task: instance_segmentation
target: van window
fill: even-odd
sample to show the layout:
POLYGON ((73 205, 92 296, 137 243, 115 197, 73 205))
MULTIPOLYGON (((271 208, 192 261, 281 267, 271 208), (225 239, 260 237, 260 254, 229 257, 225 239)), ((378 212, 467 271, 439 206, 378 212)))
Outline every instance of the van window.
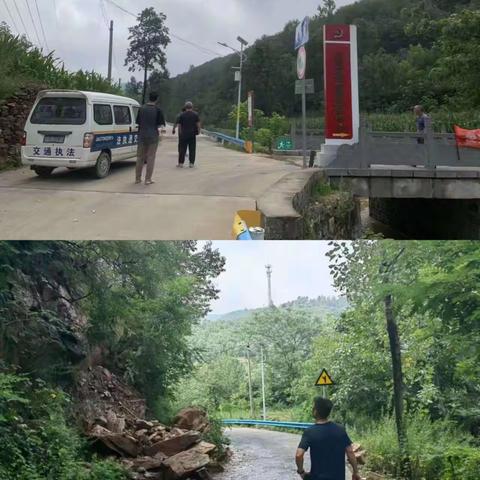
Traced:
POLYGON ((85 123, 86 119, 86 99, 82 98, 56 97, 47 97, 40 100, 33 113, 31 119, 31 124, 70 125, 81 125, 85 123))
POLYGON ((134 118, 134 122, 136 123, 137 122, 138 114, 138 113, 140 109, 140 107, 136 106, 132 106, 134 118))
POLYGON ((110 105, 106 105, 94 104, 94 118, 95 122, 99 125, 113 125, 113 117, 112 110, 110 105))
POLYGON ((131 117, 130 108, 127 106, 114 106, 115 122, 118 125, 129 125, 133 122, 131 122, 131 117))

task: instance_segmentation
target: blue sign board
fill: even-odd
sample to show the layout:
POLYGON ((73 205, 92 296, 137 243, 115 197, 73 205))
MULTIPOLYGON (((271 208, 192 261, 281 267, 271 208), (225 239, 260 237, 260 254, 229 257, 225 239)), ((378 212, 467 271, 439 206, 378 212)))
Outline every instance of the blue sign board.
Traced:
POLYGON ((310 19, 309 17, 305 17, 305 19, 297 26, 295 38, 295 48, 296 50, 303 46, 309 42, 309 27, 310 19))

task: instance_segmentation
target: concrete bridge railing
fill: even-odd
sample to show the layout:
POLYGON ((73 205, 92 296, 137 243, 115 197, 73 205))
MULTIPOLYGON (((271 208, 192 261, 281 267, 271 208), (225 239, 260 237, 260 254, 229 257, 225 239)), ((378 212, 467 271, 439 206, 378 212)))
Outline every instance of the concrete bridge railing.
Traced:
POLYGON ((457 148, 454 134, 434 133, 431 124, 424 134, 396 132, 379 132, 371 131, 363 124, 360 133, 360 142, 355 145, 345 145, 340 147, 336 158, 323 167, 330 169, 368 169, 383 166, 398 168, 403 166, 410 167, 422 167, 426 169, 433 169, 447 167, 459 168, 468 167, 475 167, 480 169, 480 150, 461 148, 457 148))

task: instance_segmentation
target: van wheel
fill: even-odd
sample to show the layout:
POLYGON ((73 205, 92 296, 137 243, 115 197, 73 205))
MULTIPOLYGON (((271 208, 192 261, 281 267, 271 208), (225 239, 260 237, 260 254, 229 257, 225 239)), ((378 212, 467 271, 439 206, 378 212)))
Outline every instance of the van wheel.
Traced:
POLYGON ((111 159, 110 155, 106 152, 102 152, 99 157, 95 166, 94 171, 96 178, 101 179, 107 177, 110 171, 111 163, 111 159))
POLYGON ((38 176, 42 178, 48 178, 51 174, 53 172, 54 168, 50 167, 34 167, 33 169, 38 176))

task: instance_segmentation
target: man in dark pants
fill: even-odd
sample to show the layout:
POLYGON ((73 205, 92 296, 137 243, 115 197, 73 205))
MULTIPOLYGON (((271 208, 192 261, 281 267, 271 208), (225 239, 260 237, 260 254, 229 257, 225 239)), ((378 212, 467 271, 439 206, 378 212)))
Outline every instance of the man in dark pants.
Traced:
POLYGON ((186 111, 180 115, 178 120, 179 142, 179 160, 178 167, 183 168, 185 161, 187 150, 188 149, 191 169, 195 166, 196 154, 196 137, 200 132, 200 119, 198 114, 193 109, 193 105, 191 102, 187 102, 185 106, 186 111))
POLYGON ((321 397, 315 398, 313 413, 316 421, 315 425, 305 431, 296 453, 296 457, 297 471, 302 479, 313 480, 345 480, 345 455, 353 468, 353 480, 360 480, 356 458, 352 447, 352 443, 344 428, 328 420, 333 406, 331 401, 321 397), (304 457, 307 450, 310 449, 311 463, 312 468, 309 474, 304 471, 304 457))
POLYGON ((138 113, 136 122, 139 128, 139 138, 136 171, 136 184, 140 184, 142 180, 142 174, 143 166, 146 162, 147 167, 145 184, 150 185, 154 183, 152 179, 157 151, 160 137, 159 132, 159 128, 166 125, 165 119, 162 111, 157 107, 156 103, 158 99, 158 94, 151 92, 149 98, 149 102, 145 105, 141 107, 138 113))

